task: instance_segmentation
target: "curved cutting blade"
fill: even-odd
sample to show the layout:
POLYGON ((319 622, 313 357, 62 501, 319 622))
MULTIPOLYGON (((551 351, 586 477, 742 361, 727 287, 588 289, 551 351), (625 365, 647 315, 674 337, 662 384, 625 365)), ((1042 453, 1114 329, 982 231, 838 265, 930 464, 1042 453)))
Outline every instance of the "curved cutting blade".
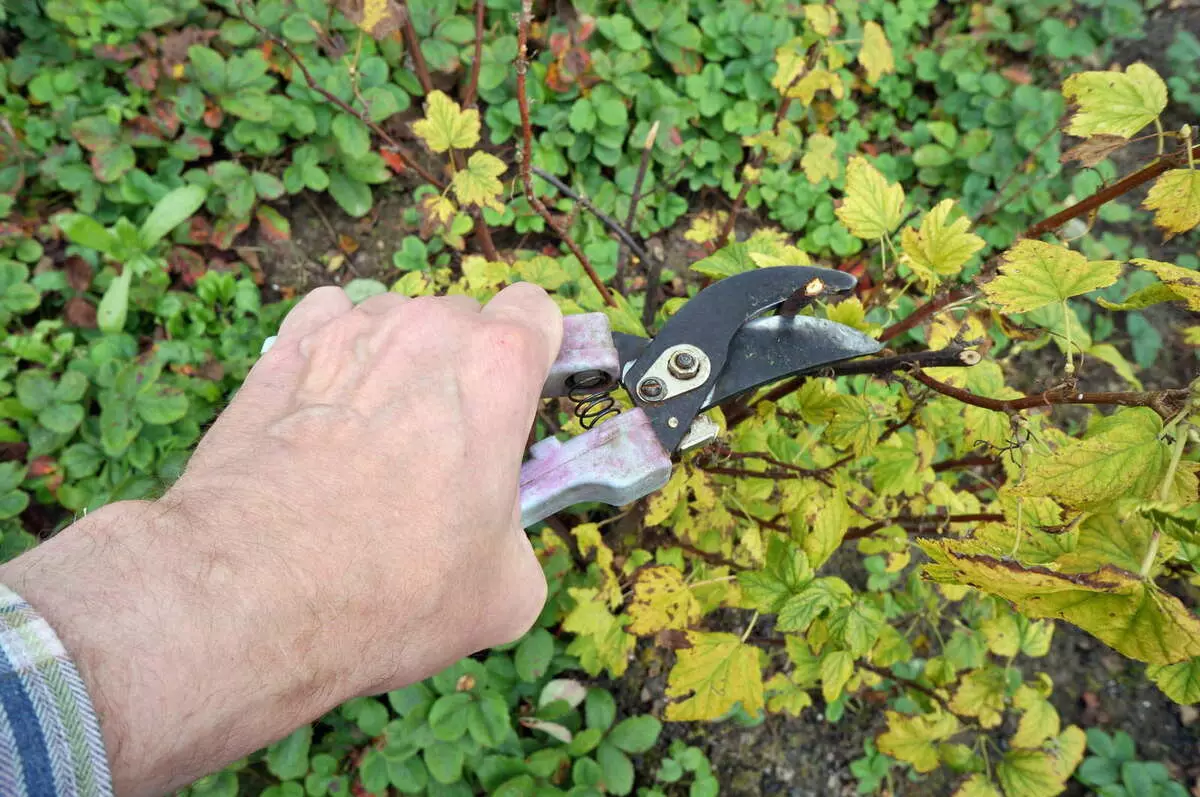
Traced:
POLYGON ((741 328, 731 343, 725 367, 719 375, 712 390, 701 407, 701 412, 748 391, 785 378, 813 371, 825 366, 878 352, 883 346, 880 342, 850 327, 825 319, 808 316, 772 316, 752 320, 741 328))
MULTIPOLYGON (((716 395, 716 385, 727 365, 732 342, 747 322, 780 305, 794 296, 803 297, 802 303, 852 290, 857 282, 852 275, 831 269, 803 266, 778 266, 741 273, 713 284, 688 301, 669 321, 659 335, 645 344, 630 365, 623 369, 622 383, 638 405, 646 411, 666 451, 675 451, 698 413, 702 411, 710 395, 716 395), (637 385, 666 349, 682 343, 701 349, 712 369, 704 384, 661 402, 644 402, 637 396, 637 385)), ((617 342, 623 360, 626 347, 617 342)))

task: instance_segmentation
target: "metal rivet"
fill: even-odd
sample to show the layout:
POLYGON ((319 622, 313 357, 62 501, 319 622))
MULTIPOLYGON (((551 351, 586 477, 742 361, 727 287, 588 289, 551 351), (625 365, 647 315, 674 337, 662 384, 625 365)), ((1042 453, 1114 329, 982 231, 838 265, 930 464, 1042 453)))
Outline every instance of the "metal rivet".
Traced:
POLYGON ((673 429, 678 427, 679 423, 678 419, 675 417, 670 417, 667 422, 668 426, 673 429))
POLYGON ((665 391, 665 385, 661 380, 655 377, 650 377, 643 380, 638 387, 638 393, 643 399, 650 400, 660 399, 665 391))
POLYGON ((700 368, 700 363, 695 355, 686 351, 678 351, 671 358, 668 363, 668 370, 675 377, 682 380, 686 380, 694 378, 699 372, 700 368))

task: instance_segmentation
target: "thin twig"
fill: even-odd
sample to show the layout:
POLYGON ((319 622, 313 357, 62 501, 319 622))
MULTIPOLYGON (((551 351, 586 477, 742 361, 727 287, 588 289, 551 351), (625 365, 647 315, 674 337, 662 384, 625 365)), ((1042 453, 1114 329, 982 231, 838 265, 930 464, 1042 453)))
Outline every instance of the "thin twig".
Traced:
POLYGON ((1030 409, 1070 404, 1138 406, 1151 408, 1165 419, 1174 416, 1189 400, 1190 392, 1187 388, 1140 392, 1081 392, 1065 388, 1055 388, 1039 394, 1010 399, 998 399, 981 396, 937 380, 922 372, 913 372, 913 378, 937 392, 967 404, 999 412, 1012 413, 1030 409))
POLYGON ((751 516, 739 510, 730 508, 728 510, 731 515, 756 523, 764 527, 789 535, 792 533, 792 529, 788 526, 772 521, 751 516))
MULTIPOLYGON (((647 135, 644 143, 638 171, 635 178, 625 223, 625 229, 631 231, 636 220, 637 207, 641 197, 641 190, 646 176, 659 126, 657 119, 652 125, 647 135)), ((624 291, 624 273, 626 268, 630 250, 620 247, 618 254, 618 259, 613 283, 615 288, 619 293, 624 291)), ((649 263, 643 257, 643 263, 649 263)))
POLYGON ((631 233, 614 219, 597 208, 587 198, 571 189, 556 176, 535 165, 530 167, 533 174, 553 186, 557 191, 571 199, 594 215, 644 261, 649 262, 652 258, 636 240, 631 233))
POLYGON ((979 467, 989 467, 999 465, 999 461, 992 457, 977 455, 968 455, 960 458, 942 461, 932 465, 932 470, 936 473, 962 468, 979 467))
POLYGON ((880 336, 880 341, 885 342, 904 333, 920 324, 932 315, 948 306, 956 303, 971 296, 972 292, 969 288, 960 287, 937 295, 932 299, 916 309, 905 318, 885 329, 880 336))
POLYGON ((892 681, 904 688, 911 688, 925 695, 937 703, 948 713, 953 713, 946 701, 930 688, 923 685, 913 680, 896 675, 890 671, 870 664, 864 661, 857 661, 856 666, 892 681))
POLYGON ((407 168, 410 168, 432 185, 440 189, 445 189, 446 183, 433 175, 421 166, 409 152, 395 138, 363 112, 357 111, 344 101, 324 88, 317 82, 296 52, 284 41, 253 20, 245 13, 244 0, 237 0, 239 17, 285 53, 300 70, 309 88, 322 96, 328 101, 347 113, 363 122, 401 158, 407 168))
POLYGON ((412 21, 412 16, 407 4, 407 0, 397 0, 403 11, 404 22, 403 27, 403 32, 418 79, 426 95, 432 94, 433 88, 432 80, 420 46, 420 41, 412 21))
POLYGON ((475 0, 475 47, 470 76, 462 101, 463 108, 471 108, 475 106, 482 59, 483 35, 486 7, 486 0, 475 0))
POLYGON ((539 198, 534 194, 531 172, 532 144, 532 133, 526 84, 529 65, 527 58, 527 41, 533 0, 522 0, 521 9, 518 25, 518 53, 515 65, 517 77, 517 97, 522 126, 522 136, 519 169, 527 199, 532 207, 537 211, 573 253, 607 305, 617 307, 617 303, 582 250, 566 230, 559 225, 539 198))
POLYGON ((854 540, 869 536, 879 530, 893 526, 899 526, 905 529, 907 533, 918 536, 936 531, 952 523, 1002 522, 1006 517, 999 513, 966 513, 962 514, 937 514, 926 517, 900 517, 877 521, 867 526, 851 527, 844 536, 844 540, 854 540))
POLYGON ((1056 123, 1052 125, 1018 168, 1010 172, 1005 180, 981 210, 972 223, 976 225, 985 223, 997 209, 1006 192, 1018 176, 1027 173, 1036 158, 1038 153, 1060 129, 1070 114, 1065 114, 1056 123))

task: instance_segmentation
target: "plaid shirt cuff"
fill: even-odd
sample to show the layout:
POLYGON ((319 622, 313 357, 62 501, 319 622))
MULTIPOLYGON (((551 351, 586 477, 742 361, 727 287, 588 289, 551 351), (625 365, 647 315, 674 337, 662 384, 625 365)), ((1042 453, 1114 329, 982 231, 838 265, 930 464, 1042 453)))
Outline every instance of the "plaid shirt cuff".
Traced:
POLYGON ((52 628, 25 600, 0 584, 0 795, 16 797, 112 797, 111 779, 97 717, 79 673, 52 628))

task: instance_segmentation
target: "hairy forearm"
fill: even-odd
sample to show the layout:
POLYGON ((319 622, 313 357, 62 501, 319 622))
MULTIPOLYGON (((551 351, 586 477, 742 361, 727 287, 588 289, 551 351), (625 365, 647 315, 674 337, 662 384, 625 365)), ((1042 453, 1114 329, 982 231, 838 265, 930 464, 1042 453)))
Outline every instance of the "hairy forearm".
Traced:
POLYGON ((290 618, 261 616, 259 607, 246 604, 237 585, 253 575, 235 572, 235 559, 214 547, 203 527, 165 503, 122 502, 94 512, 35 549, 0 568, 0 581, 23 596, 52 625, 79 668, 98 714, 118 795, 158 795, 183 785, 282 736, 318 715, 341 696, 320 693, 332 681, 321 678, 316 661, 303 657, 304 646, 265 648, 261 622, 286 623, 290 618))

